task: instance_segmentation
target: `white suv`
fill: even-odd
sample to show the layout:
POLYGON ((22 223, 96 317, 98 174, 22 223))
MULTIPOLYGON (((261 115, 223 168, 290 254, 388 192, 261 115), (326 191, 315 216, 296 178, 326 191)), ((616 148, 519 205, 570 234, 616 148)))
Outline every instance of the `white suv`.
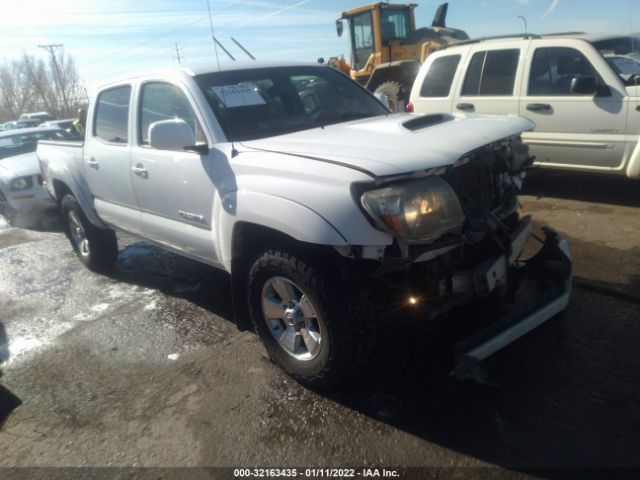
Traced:
POLYGON ((513 114, 525 117, 537 124, 535 130, 523 133, 523 139, 529 146, 538 166, 619 174, 634 178, 640 178, 640 148, 638 144, 640 128, 640 39, 636 36, 614 36, 575 34, 557 34, 541 36, 500 37, 466 41, 445 48, 431 55, 421 69, 412 88, 411 102, 416 113, 463 112, 483 114, 513 114))

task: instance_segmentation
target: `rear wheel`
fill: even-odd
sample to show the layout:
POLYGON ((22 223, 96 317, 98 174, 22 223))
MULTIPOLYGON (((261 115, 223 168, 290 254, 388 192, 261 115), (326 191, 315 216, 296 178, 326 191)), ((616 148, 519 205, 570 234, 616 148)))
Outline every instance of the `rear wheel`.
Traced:
POLYGON ((62 222, 73 249, 80 261, 93 271, 103 271, 111 267, 114 263, 118 254, 117 240, 114 230, 102 229, 98 228, 89 222, 73 195, 67 194, 62 198, 61 206, 62 222))
POLYGON ((281 251, 269 250, 259 256, 249 272, 248 289, 250 312, 255 331, 260 337, 273 361, 299 382, 314 387, 329 387, 337 384, 356 369, 367 356, 373 344, 374 326, 366 292, 335 279, 328 279, 327 275, 297 257, 281 251))
POLYGON ((374 91, 374 93, 382 93, 388 98, 389 107, 392 112, 405 112, 405 107, 409 100, 409 92, 401 82, 395 81, 387 81, 380 84, 374 91))

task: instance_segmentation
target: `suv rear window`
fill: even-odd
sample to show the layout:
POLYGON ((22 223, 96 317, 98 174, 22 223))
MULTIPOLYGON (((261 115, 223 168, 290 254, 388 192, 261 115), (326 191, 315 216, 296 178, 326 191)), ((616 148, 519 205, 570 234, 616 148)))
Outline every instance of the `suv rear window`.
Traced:
POLYGON ((452 82, 461 57, 460 55, 450 55, 438 58, 434 60, 429 69, 422 84, 420 92, 420 97, 448 97, 450 92, 452 82))
POLYGON ((94 136, 108 142, 127 144, 128 138, 129 101, 131 92, 131 87, 127 85, 103 91, 98 97, 95 116, 94 136))
POLYGON ((519 49, 510 49, 508 50, 497 50, 477 52, 473 55, 468 67, 463 86, 461 95, 466 96, 508 96, 513 95, 513 92, 520 51, 519 49))

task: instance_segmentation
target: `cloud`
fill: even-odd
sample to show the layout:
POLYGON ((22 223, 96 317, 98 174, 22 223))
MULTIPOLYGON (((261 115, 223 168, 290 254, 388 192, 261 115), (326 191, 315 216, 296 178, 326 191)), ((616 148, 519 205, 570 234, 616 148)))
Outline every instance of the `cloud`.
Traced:
POLYGON ((561 0, 551 0, 550 4, 547 10, 543 15, 541 18, 541 20, 543 20, 555 10, 558 5, 560 1, 561 0))

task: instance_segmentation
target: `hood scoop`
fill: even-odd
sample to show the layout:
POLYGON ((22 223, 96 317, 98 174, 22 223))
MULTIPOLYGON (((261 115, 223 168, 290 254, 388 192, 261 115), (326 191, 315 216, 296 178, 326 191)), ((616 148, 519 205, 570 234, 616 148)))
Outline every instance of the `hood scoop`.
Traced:
POLYGON ((402 123, 402 126, 411 131, 416 131, 421 129, 453 120, 455 118, 449 114, 440 114, 434 114, 424 115, 418 116, 407 121, 402 123))

